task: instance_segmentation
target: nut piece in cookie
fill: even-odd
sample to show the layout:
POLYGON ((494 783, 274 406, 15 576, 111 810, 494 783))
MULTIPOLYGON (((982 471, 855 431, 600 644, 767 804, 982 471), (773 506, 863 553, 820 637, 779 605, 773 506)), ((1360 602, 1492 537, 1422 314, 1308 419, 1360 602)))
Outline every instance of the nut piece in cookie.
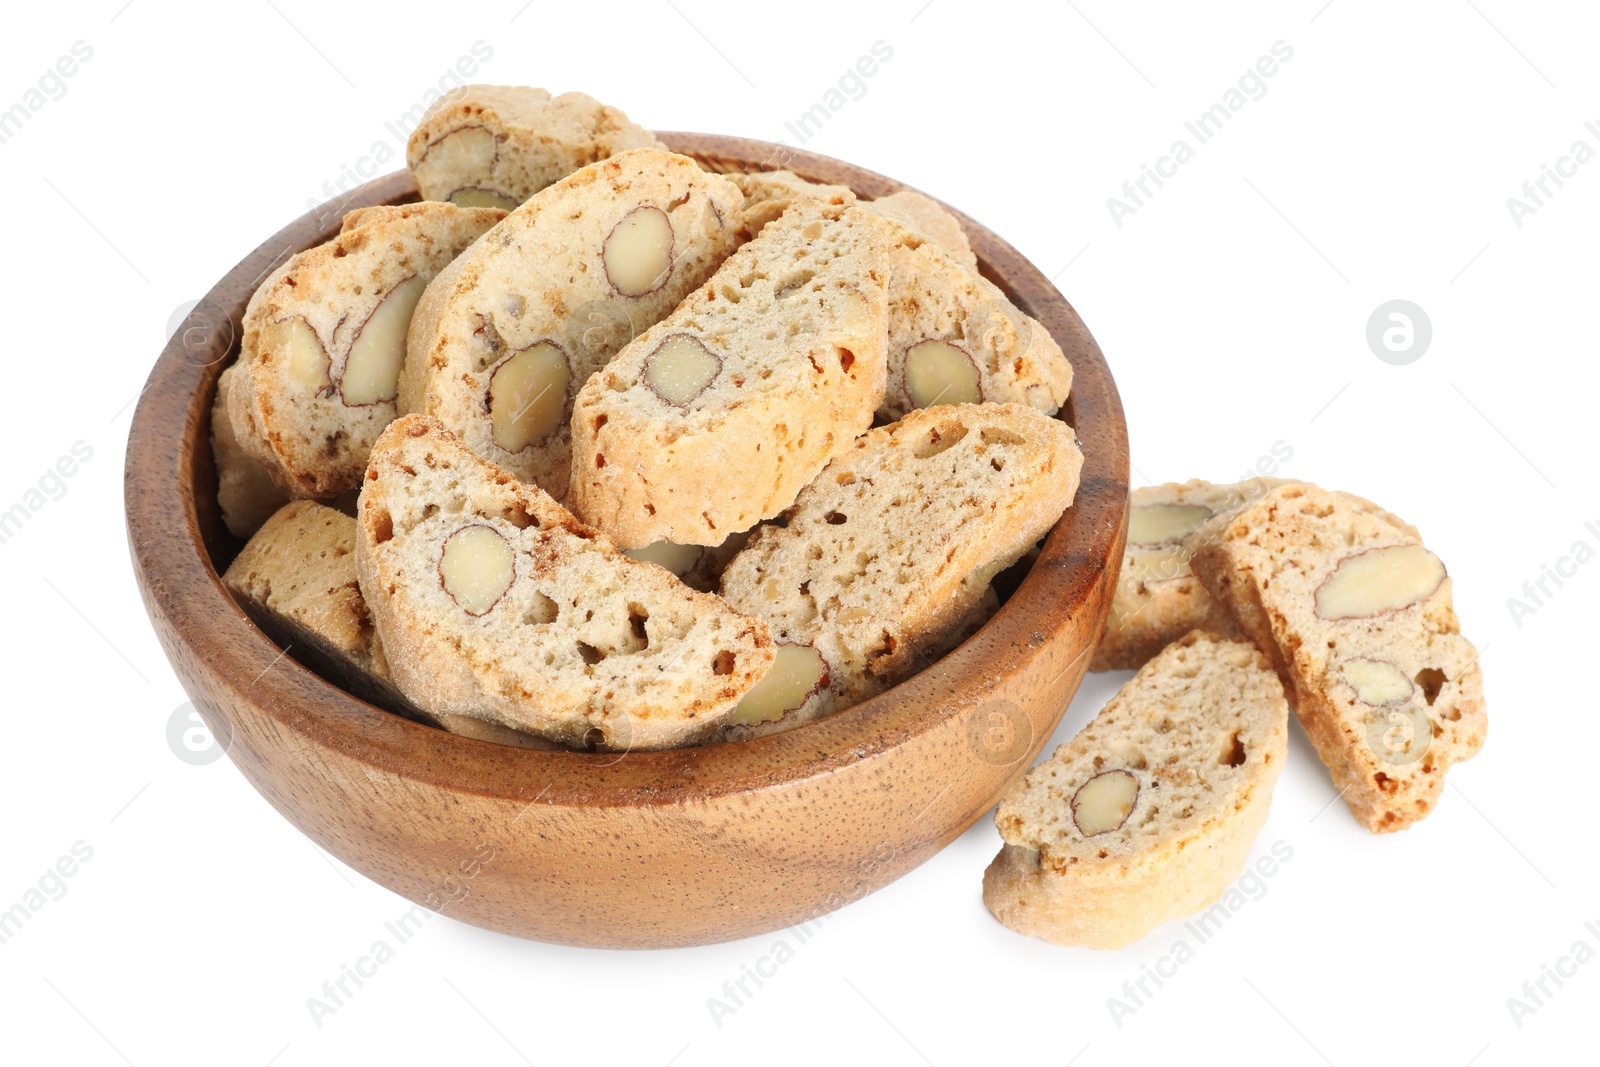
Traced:
POLYGON ((1250 505, 1212 520, 1196 534, 1192 566, 1214 599, 1227 606, 1243 631, 1271 656, 1290 692, 1298 717, 1356 818, 1374 834, 1402 830, 1433 811, 1449 767, 1478 753, 1486 733, 1486 712, 1477 650, 1461 633, 1452 602, 1452 584, 1443 564, 1412 529, 1368 502, 1301 483, 1277 487, 1250 505))
POLYGON ((358 212, 359 220, 327 243, 298 254, 267 278, 251 299, 244 317, 241 349, 228 393, 228 415, 237 442, 289 495, 327 501, 358 487, 372 443, 396 414, 396 397, 413 313, 427 284, 456 257, 505 216, 499 210, 426 203, 358 212))
POLYGON ((570 503, 577 514, 629 549, 662 541, 713 546, 782 512, 827 463, 870 426, 884 387, 884 323, 887 268, 880 222, 843 194, 830 199, 802 198, 725 261, 711 278, 583 385, 573 409, 570 503))
POLYGON ((665 148, 651 133, 629 121, 622 112, 579 92, 552 97, 544 88, 468 85, 434 103, 407 142, 407 162, 423 199, 448 201, 459 205, 512 209, 542 189, 589 164, 634 148, 665 148))
MULTIPOLYGON (((588 166, 537 193, 436 279, 415 314, 400 386, 400 410, 437 416, 475 452, 561 500, 567 495, 571 461, 570 413, 576 393, 636 335, 665 317, 685 295, 708 279, 739 242, 732 221, 740 202, 740 191, 726 179, 703 170, 686 156, 639 148, 588 166)), ((694 385, 692 377, 672 380, 680 389, 694 385)))
POLYGON ((1207 909, 1242 871, 1251 846, 1268 814, 1272 791, 1286 757, 1288 706, 1268 659, 1247 642, 1194 632, 1172 644, 1147 663, 1073 740, 1026 773, 1001 802, 994 818, 1005 844, 984 874, 982 899, 991 912, 1012 930, 1059 944, 1108 949, 1131 944, 1163 923, 1207 909))
POLYGON ((413 704, 432 715, 470 715, 581 747, 619 750, 665 748, 698 742, 711 736, 773 664, 775 650, 765 621, 737 614, 717 596, 694 591, 656 564, 626 558, 602 533, 582 524, 543 492, 474 455, 435 418, 411 414, 396 421, 375 446, 359 503, 355 556, 360 586, 385 650, 395 684, 413 704))
POLYGON ((858 703, 921 669, 972 633, 996 608, 989 581, 1048 532, 1075 496, 1082 459, 1069 427, 1020 404, 929 407, 859 438, 798 495, 782 526, 762 526, 722 574, 723 595, 736 610, 767 619, 778 641, 814 649, 826 665, 827 687, 783 726, 791 726, 858 703))

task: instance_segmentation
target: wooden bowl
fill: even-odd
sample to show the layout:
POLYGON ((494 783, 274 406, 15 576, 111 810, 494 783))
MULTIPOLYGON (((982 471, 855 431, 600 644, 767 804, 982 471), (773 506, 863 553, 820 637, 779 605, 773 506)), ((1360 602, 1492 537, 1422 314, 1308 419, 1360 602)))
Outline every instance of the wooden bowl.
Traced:
MULTIPOLYGON (((1124 417, 1112 376, 1083 322, 1043 275, 1008 244, 968 218, 961 218, 986 275, 1053 334, 1076 368, 1072 400, 1061 415, 1076 428, 1086 458, 1078 496, 1000 612, 961 648, 892 690, 826 720, 760 740, 675 751, 600 754, 523 750, 458 737, 380 709, 345 692, 283 652, 249 621, 218 577, 239 547, 220 524, 208 423, 217 377, 236 351, 239 323, 255 285, 290 254, 330 239, 347 209, 417 199, 409 175, 396 172, 290 224, 251 254, 214 287, 159 357, 132 421, 124 491, 131 552, 147 609, 170 661, 206 722, 255 789, 320 846, 394 892, 470 923, 527 938, 587 946, 648 947, 710 943, 770 931, 819 916, 882 887, 921 864, 984 815, 1039 753, 1081 680, 1109 607, 1125 536, 1128 457, 1124 417)), ((719 171, 785 168, 876 198, 904 186, 846 163, 761 142, 700 134, 663 133, 664 142, 719 171)), ((975 900, 981 871, 971 871, 975 900)))

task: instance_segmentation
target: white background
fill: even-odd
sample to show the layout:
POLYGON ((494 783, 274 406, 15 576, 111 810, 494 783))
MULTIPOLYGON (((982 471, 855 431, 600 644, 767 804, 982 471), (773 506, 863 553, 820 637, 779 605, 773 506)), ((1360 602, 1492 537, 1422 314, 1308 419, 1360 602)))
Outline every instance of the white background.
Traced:
MULTIPOLYGON (((94 1064, 411 1062, 701 1064, 1026 1062, 1095 1065, 1192 1057, 1292 1064, 1522 1064, 1565 1055, 1592 1061, 1600 961, 1587 963, 1518 1027, 1506 1001, 1581 940, 1600 950, 1600 874, 1591 840, 1596 562, 1585 563, 1533 613, 1515 620, 1506 602, 1581 540, 1600 548, 1594 469, 1596 232, 1600 162, 1588 164, 1517 227, 1505 202, 1600 119, 1592 8, 1483 1, 1182 4, 738 3, 389 3, 365 13, 307 0, 186 5, 109 1, 16 8, 0 41, 0 109, 14 103, 78 40, 94 54, 0 151, 0 191, 8 211, 4 510, 79 440, 94 454, 0 551, 7 671, 0 910, 20 900, 77 841, 93 855, 0 951, 0 1059, 94 1064), (913 875, 831 917, 751 1000, 716 1025, 706 1002, 772 947, 772 937, 691 950, 627 953, 540 946, 436 918, 319 1028, 306 1003, 409 905, 321 853, 257 796, 227 761, 190 767, 167 748, 167 718, 186 698, 148 626, 130 573, 122 525, 121 460, 131 407, 173 317, 375 144, 398 117, 480 40, 493 50, 478 79, 592 92, 647 126, 778 138, 879 40, 893 55, 805 146, 892 175, 962 208, 1016 244, 1063 288, 1103 344, 1127 404, 1136 481, 1237 477, 1281 441, 1293 451, 1280 473, 1366 494, 1414 521, 1451 568, 1465 632, 1482 648, 1491 724, 1485 752, 1455 772, 1435 814, 1408 833, 1373 838, 1353 822, 1298 729, 1258 854, 1280 841, 1294 851, 1264 891, 1118 1027, 1106 1001, 1172 949, 1178 926, 1114 954, 1056 948, 1008 932, 981 907, 978 881, 999 840, 988 818, 913 875), (1105 204, 1280 40, 1294 50, 1266 87, 1119 228, 1105 204), (1416 301, 1432 319, 1433 345, 1410 366, 1381 363, 1364 340, 1368 315, 1394 297, 1416 301)), ((1069 738, 1126 676, 1091 677, 1056 737, 1069 738)))

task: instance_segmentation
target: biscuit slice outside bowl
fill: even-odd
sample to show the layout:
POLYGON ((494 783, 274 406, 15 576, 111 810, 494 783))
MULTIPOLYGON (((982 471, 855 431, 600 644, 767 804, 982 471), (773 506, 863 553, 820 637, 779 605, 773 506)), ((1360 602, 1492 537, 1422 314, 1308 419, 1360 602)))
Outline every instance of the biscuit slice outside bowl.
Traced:
POLYGON ((1288 705, 1268 659, 1247 642, 1195 632, 1181 639, 1150 660, 1076 737, 1028 772, 1001 801, 994 818, 1005 844, 983 875, 983 902, 1003 924, 1020 933, 1064 945, 1111 949, 1131 944, 1165 922, 1198 912, 1214 903, 1243 868, 1251 845, 1268 816, 1271 794, 1286 758, 1288 705))
POLYGON ((1425 547, 1415 530, 1365 500, 1303 483, 1278 487, 1244 509, 1217 517, 1198 532, 1191 564, 1213 597, 1227 606, 1242 630, 1267 652, 1284 680, 1299 720, 1356 818, 1374 834, 1405 829, 1434 810, 1448 769, 1480 751, 1487 729, 1482 673, 1476 648, 1461 633, 1452 598, 1452 581, 1439 558, 1425 547))

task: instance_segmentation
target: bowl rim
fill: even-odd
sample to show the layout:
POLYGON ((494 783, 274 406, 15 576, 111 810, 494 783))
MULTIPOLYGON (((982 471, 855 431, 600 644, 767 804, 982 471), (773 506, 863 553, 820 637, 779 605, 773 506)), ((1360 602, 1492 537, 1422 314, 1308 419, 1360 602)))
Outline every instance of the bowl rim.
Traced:
MULTIPOLYGON (((223 587, 216 564, 232 547, 217 512, 209 423, 216 381, 235 354, 244 306, 260 280, 290 255, 332 237, 347 210, 418 199, 408 172, 398 171, 366 183, 294 220, 238 263, 197 305, 189 320, 200 328, 180 329, 161 351, 133 415, 127 446, 124 491, 130 552, 147 608, 169 653, 266 717, 254 722, 220 721, 226 713, 191 690, 214 733, 225 739, 240 729, 288 729, 304 744, 330 749, 406 780, 473 795, 561 804, 648 806, 789 785, 823 776, 900 746, 988 699, 1000 681, 1044 654, 1048 632, 1073 625, 1077 611, 1109 611, 1110 598, 1090 595, 1121 562, 1127 510, 1128 464, 1126 425, 1116 385, 1099 347, 1069 302, 1034 265, 1003 239, 954 208, 988 279, 1049 331, 1074 365, 1073 391, 1062 416, 1074 426, 1085 456, 1077 498, 1047 537, 1038 559, 1000 611, 962 646, 886 692, 818 722, 766 737, 686 749, 595 753, 514 748, 455 735, 372 705, 302 665, 255 626, 223 587)), ((714 171, 790 169, 812 180, 848 185, 866 199, 912 187, 841 160, 754 139, 662 131, 659 139, 714 171)), ((1097 635, 1063 672, 1093 653, 1097 635)))

